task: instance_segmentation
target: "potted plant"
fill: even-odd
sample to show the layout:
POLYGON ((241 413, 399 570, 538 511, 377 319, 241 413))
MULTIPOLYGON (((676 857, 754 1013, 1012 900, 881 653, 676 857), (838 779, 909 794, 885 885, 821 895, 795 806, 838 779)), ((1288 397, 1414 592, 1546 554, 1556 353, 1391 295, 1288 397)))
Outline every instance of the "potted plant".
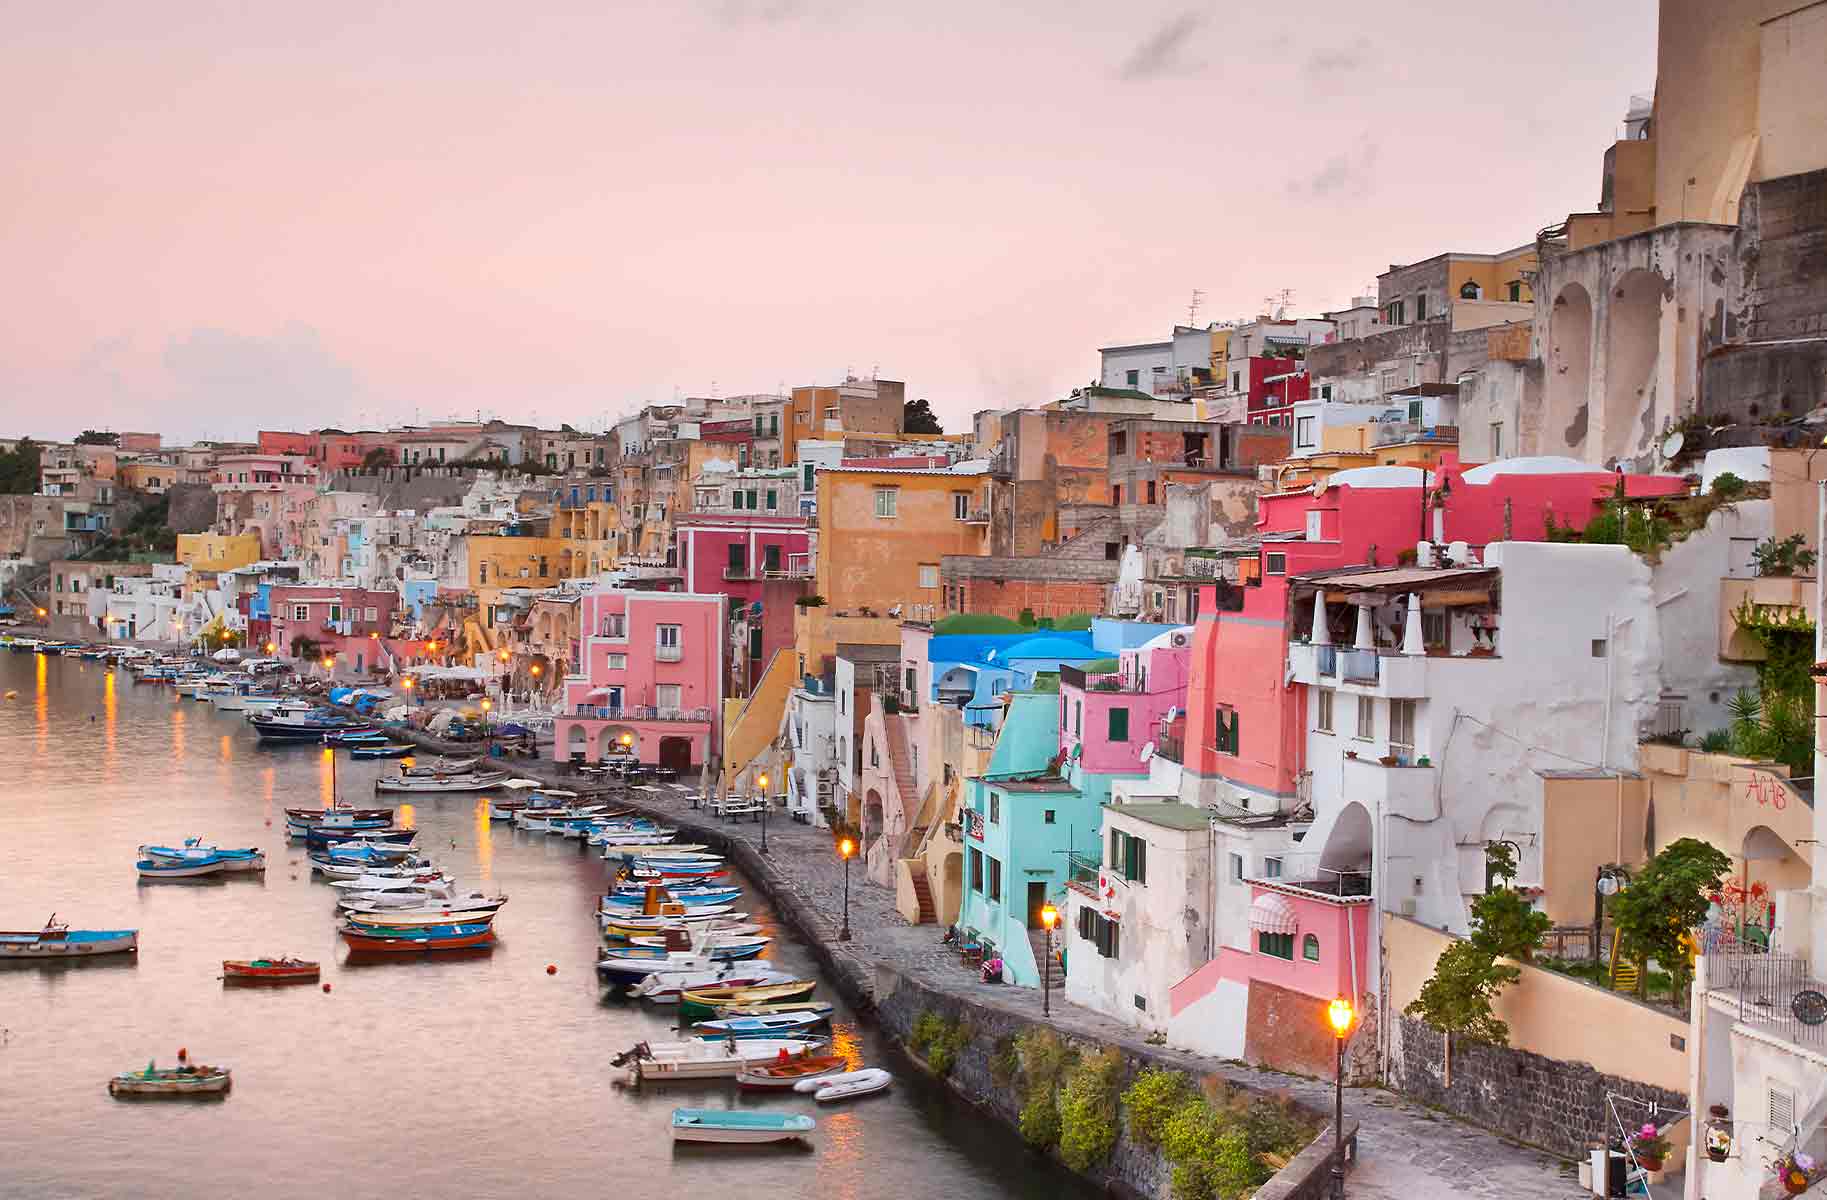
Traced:
POLYGON ((1733 1139, 1728 1107, 1722 1104, 1714 1104, 1709 1109, 1709 1118, 1705 1128, 1705 1147, 1708 1158, 1714 1162, 1726 1162, 1729 1158, 1733 1139))
POLYGON ((1398 760, 1396 756, 1392 754, 1384 754, 1379 759, 1380 764, 1387 767, 1398 765, 1398 760))
POLYGON ((1779 1157, 1774 1165, 1779 1179, 1785 1191, 1791 1195, 1801 1195, 1821 1177, 1815 1158, 1799 1150, 1792 1150, 1779 1157))
POLYGON ((1346 758, 1355 760, 1358 756, 1357 751, 1348 748, 1344 753, 1346 758))
POLYGON ((1638 1164, 1648 1171, 1660 1171, 1670 1150, 1670 1144, 1659 1132, 1653 1123, 1646 1123, 1630 1137, 1630 1146, 1638 1164))

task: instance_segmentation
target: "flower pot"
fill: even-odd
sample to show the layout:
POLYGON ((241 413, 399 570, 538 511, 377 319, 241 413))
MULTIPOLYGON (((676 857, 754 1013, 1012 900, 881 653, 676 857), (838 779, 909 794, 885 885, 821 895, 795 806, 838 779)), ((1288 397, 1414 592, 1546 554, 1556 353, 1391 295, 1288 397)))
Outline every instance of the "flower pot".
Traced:
POLYGON ((1792 1169, 1784 1173, 1781 1178, 1785 1192, 1790 1195, 1800 1195, 1807 1191, 1811 1182, 1810 1177, 1806 1174, 1792 1169))
POLYGON ((1398 760, 1396 756, 1392 755, 1384 755, 1379 758, 1379 763, 1387 767, 1398 765, 1398 760))
POLYGON ((1356 759, 1358 756, 1357 752, 1353 750, 1348 750, 1344 752, 1347 759, 1356 759))
POLYGON ((1638 1154, 1637 1159, 1638 1165, 1647 1171, 1654 1172, 1662 1170, 1664 1161, 1662 1158, 1638 1154))

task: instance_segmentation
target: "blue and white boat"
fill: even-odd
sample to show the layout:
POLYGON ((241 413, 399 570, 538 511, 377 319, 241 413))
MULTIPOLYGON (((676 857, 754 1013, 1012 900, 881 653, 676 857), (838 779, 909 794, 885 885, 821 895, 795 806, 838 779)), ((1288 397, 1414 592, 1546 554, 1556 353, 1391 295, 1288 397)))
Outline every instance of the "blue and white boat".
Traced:
POLYGON ((43 929, 36 931, 0 931, 0 958, 45 961, 61 961, 117 953, 129 953, 137 950, 137 930, 72 930, 53 914, 43 929))
POLYGON ((673 1111, 671 1125, 673 1141, 725 1144, 761 1144, 808 1137, 816 1129, 816 1119, 806 1115, 749 1110, 725 1110, 678 1108, 673 1111))
POLYGON ((174 861, 143 857, 136 862, 136 869, 141 880, 151 880, 196 878, 221 874, 227 869, 227 860, 211 855, 204 859, 185 861, 174 861))
MULTIPOLYGON (((690 908, 706 905, 728 904, 740 895, 740 888, 735 886, 701 886, 697 887, 667 887, 663 899, 673 900, 690 908)), ((644 901, 647 889, 641 885, 617 886, 605 899, 605 907, 633 905, 638 908, 644 901)))
POLYGON ((381 759, 402 758, 413 754, 418 747, 410 743, 397 743, 381 741, 368 744, 357 744, 350 746, 350 754, 352 759, 381 759))
POLYGON ((169 864, 196 863, 219 861, 223 862, 223 870, 231 872, 253 872, 265 870, 265 853, 257 848, 223 848, 203 844, 199 838, 189 838, 179 847, 144 845, 138 848, 142 858, 169 864))
POLYGON ((799 1031, 815 1028, 829 1019, 829 1012, 804 1011, 798 1012, 727 1018, 698 1022, 694 1029, 704 1031, 697 1035, 704 1038, 747 1038, 781 1036, 793 1036, 799 1031))

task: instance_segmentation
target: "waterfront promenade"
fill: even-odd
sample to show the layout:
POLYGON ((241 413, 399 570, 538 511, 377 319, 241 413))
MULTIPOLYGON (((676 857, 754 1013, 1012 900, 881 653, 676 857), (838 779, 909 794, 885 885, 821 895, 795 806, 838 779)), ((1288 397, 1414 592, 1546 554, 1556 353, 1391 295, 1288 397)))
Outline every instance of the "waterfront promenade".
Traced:
MULTIPOLYGON (((837 941, 843 916, 844 864, 834 851, 831 832, 779 818, 767 822, 768 855, 760 855, 761 825, 753 819, 723 820, 695 806, 696 784, 615 787, 616 802, 648 811, 700 840, 704 834, 725 840, 745 870, 780 900, 796 899, 808 936, 819 938, 832 963, 860 996, 871 996, 879 964, 932 988, 1036 1021, 1042 1020, 1040 993, 1034 989, 980 983, 976 969, 962 967, 955 952, 940 946, 941 926, 910 926, 895 908, 892 891, 865 881, 861 867, 853 863, 849 885, 850 942, 837 941)), ((1351 1176, 1350 1195, 1375 1200, 1445 1200, 1470 1196, 1482 1200, 1575 1200, 1583 1195, 1572 1164, 1432 1111, 1381 1088, 1353 1088, 1346 1093, 1347 1120, 1359 1122, 1359 1161, 1351 1176)), ((1175 1059, 1189 1072, 1220 1075, 1258 1091, 1285 1091, 1318 1111, 1331 1112, 1332 1083, 1257 1069, 1243 1064, 1146 1044, 1139 1032, 1065 1000, 1056 989, 1047 1023, 1075 1037, 1117 1046, 1157 1059, 1175 1059)), ((513 760, 513 771, 561 787, 582 788, 582 778, 549 760, 513 760)), ((418 735, 414 740, 454 755, 475 750, 418 735)))

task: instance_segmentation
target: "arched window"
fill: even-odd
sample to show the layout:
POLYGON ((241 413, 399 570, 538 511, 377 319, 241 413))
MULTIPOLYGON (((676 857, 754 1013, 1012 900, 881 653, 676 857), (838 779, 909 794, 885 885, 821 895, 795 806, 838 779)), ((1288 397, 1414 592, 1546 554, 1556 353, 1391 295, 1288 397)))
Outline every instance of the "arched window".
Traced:
POLYGON ((1464 300, 1482 300, 1482 287, 1474 281, 1468 280, 1462 286, 1459 292, 1459 297, 1464 300))
POLYGON ((1302 943, 1302 956, 1305 961, 1320 962, 1320 944, 1316 935, 1309 933, 1304 936, 1302 943))

